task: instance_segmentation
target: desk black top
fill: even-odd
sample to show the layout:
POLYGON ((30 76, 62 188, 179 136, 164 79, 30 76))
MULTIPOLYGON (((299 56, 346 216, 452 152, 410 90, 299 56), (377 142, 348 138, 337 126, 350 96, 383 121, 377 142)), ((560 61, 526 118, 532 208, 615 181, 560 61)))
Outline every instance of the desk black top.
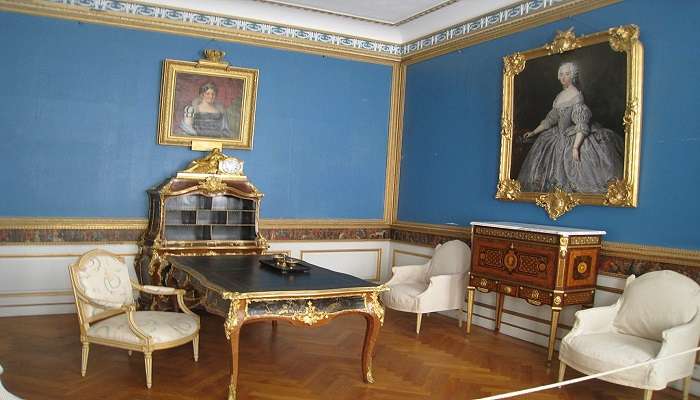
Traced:
POLYGON ((300 291, 329 290, 337 289, 370 288, 378 287, 379 285, 346 274, 333 271, 307 263, 303 263, 311 268, 308 272, 284 274, 261 264, 259 259, 271 259, 271 256, 238 256, 167 256, 174 268, 180 269, 201 280, 206 280, 208 284, 216 287, 209 287, 220 292, 235 292, 242 293, 300 291))

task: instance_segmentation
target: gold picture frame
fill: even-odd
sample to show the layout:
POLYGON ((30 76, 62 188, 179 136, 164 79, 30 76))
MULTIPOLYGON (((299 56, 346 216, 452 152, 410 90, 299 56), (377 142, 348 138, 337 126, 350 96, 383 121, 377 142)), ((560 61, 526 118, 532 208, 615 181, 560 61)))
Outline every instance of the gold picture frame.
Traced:
POLYGON ((166 59, 163 64, 158 129, 158 144, 188 146, 198 150, 217 148, 251 149, 253 141, 258 70, 252 69, 233 67, 223 60, 224 52, 207 48, 203 53, 205 58, 195 62, 182 61, 166 59))
POLYGON ((545 209, 551 219, 555 220, 577 205, 599 205, 636 208, 638 195, 642 108, 643 48, 639 38, 639 28, 633 24, 579 37, 575 36, 573 29, 558 32, 553 41, 542 47, 504 56, 503 81, 503 104, 501 124, 501 154, 496 199, 533 202, 545 209))

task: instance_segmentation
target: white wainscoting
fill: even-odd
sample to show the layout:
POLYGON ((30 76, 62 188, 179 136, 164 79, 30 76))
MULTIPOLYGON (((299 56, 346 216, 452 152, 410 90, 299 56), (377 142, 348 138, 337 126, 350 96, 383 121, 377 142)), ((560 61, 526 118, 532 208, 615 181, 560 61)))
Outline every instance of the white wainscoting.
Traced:
POLYGON ((133 261, 137 251, 137 247, 134 243, 95 245, 89 244, 65 244, 0 246, 0 306, 0 316, 10 316, 71 313, 75 312, 75 304, 68 274, 68 266, 76 261, 80 255, 95 248, 101 248, 123 256, 130 267, 130 273, 135 280, 136 278, 133 268, 133 261))

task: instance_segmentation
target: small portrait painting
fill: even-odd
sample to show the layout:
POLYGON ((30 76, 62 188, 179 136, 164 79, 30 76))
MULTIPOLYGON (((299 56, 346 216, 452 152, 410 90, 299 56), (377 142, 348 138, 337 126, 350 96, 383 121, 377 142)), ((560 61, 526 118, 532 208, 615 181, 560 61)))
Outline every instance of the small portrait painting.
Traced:
POLYGON ((215 146, 244 149, 250 149, 252 144, 256 90, 258 70, 230 67, 227 62, 222 62, 223 52, 209 50, 204 52, 208 59, 195 62, 165 60, 163 68, 163 81, 161 91, 161 102, 159 124, 159 144, 192 146, 197 143, 207 143, 215 146))

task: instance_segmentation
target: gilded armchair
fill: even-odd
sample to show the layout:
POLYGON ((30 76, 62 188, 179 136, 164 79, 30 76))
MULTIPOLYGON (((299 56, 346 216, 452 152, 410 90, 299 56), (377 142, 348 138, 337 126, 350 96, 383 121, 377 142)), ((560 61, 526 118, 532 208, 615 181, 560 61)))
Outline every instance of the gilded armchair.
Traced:
POLYGON ((77 262, 69 267, 69 273, 76 302, 80 327, 80 338, 82 345, 81 375, 85 377, 90 344, 99 344, 128 350, 130 355, 133 350, 144 353, 146 376, 146 385, 149 389, 152 384, 152 353, 157 350, 170 348, 192 342, 195 363, 198 359, 198 347, 200 323, 199 317, 187 308, 183 300, 184 290, 158 286, 142 285, 131 281, 123 258, 104 250, 97 249, 84 254, 77 262), (175 295, 183 313, 155 311, 136 311, 136 303, 134 297, 134 290, 157 295, 175 295))

